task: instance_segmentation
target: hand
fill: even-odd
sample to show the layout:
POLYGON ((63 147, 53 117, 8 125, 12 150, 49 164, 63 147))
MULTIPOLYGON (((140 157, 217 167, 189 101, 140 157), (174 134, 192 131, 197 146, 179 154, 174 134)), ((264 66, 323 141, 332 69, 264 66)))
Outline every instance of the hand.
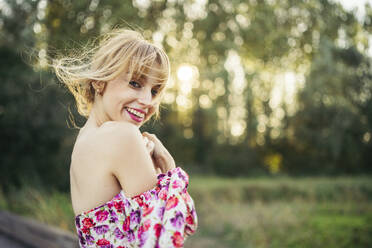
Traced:
POLYGON ((158 174, 162 173, 161 169, 155 166, 155 164, 152 156, 154 151, 154 142, 153 142, 147 138, 148 137, 143 136, 143 139, 145 143, 146 149, 147 149, 149 153, 151 158, 152 158, 154 166, 156 173, 157 174, 158 174))
POLYGON ((152 158, 154 163, 154 167, 157 169, 160 169, 162 173, 165 173, 170 170, 176 167, 174 159, 156 136, 147 132, 143 132, 142 134, 145 140, 146 137, 148 141, 147 143, 149 147, 148 149, 152 158), (151 141, 154 144, 152 148, 152 146, 151 141))

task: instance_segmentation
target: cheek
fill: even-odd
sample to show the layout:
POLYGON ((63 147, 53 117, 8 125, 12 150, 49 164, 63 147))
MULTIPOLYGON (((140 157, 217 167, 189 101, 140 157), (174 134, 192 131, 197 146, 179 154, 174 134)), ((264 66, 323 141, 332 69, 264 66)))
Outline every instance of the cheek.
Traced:
POLYGON ((149 117, 151 117, 155 112, 155 107, 151 107, 149 110, 149 117))
POLYGON ((108 92, 106 93, 108 94, 104 95, 103 102, 104 107, 106 112, 112 114, 117 111, 121 111, 122 105, 122 100, 121 102, 122 97, 121 97, 117 94, 113 94, 112 92, 108 92))
POLYGON ((156 105, 155 107, 151 107, 148 112, 148 114, 146 118, 146 120, 148 120, 155 114, 156 110, 156 105))

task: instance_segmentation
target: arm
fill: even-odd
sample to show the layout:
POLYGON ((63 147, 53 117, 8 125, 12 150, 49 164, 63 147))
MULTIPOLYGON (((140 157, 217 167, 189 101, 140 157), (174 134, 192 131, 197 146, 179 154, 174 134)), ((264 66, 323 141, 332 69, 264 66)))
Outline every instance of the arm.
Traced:
POLYGON ((144 138, 148 140, 154 144, 152 149, 150 149, 150 154, 154 163, 155 168, 163 173, 165 173, 170 170, 175 168, 176 167, 175 162, 173 158, 157 137, 153 134, 151 134, 147 132, 143 132, 142 134, 144 138))
POLYGON ((102 134, 104 142, 102 142, 103 155, 107 162, 109 170, 112 174, 119 182, 123 190, 128 197, 137 195, 154 187, 157 181, 155 168, 154 168, 152 160, 143 140, 142 136, 138 128, 132 124, 120 122, 107 123, 102 134))

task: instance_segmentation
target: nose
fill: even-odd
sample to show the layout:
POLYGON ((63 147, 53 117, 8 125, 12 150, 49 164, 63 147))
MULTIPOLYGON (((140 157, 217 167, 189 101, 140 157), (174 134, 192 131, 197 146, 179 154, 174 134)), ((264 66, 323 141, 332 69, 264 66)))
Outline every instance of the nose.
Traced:
POLYGON ((151 89, 143 89, 141 92, 140 96, 138 98, 138 102, 146 107, 150 107, 152 104, 152 98, 151 89))

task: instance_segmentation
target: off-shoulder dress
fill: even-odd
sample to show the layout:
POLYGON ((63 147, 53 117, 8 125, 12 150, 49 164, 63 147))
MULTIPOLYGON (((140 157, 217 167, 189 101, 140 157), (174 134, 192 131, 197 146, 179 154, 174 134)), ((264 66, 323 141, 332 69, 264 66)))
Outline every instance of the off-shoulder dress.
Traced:
POLYGON ((190 196, 187 190, 189 182, 189 176, 182 168, 177 167, 165 173, 157 174, 157 185, 151 189, 133 197, 126 197, 122 190, 111 200, 95 208, 78 215, 75 218, 75 223, 79 239, 80 248, 90 248, 94 247, 107 248, 156 247, 160 248, 167 247, 183 247, 186 238, 191 235, 196 231, 198 221, 193 199, 190 196))

